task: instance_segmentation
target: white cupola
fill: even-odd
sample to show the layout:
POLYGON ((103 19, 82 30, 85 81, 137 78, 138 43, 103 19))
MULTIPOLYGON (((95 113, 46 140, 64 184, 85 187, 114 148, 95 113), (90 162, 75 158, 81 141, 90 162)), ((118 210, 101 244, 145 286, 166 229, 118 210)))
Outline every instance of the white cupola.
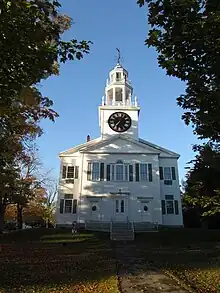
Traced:
POLYGON ((136 96, 133 100, 133 88, 128 78, 128 72, 120 63, 120 51, 118 50, 119 54, 118 61, 116 65, 109 73, 109 77, 107 80, 105 88, 105 96, 102 97, 102 103, 99 107, 99 122, 101 133, 102 138, 108 137, 110 135, 124 134, 138 140, 138 125, 140 108, 137 102, 136 96))
POLYGON ((132 106, 132 100, 133 88, 130 81, 128 79, 128 71, 122 67, 120 63, 116 63, 118 64, 110 71, 109 76, 109 77, 106 82, 105 92, 104 105, 109 106, 132 106))

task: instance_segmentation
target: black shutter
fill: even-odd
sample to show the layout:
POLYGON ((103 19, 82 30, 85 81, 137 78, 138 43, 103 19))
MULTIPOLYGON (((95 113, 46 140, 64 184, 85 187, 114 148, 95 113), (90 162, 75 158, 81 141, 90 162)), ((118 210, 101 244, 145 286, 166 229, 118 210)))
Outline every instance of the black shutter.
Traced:
POLYGON ((162 207, 162 214, 166 214, 166 205, 165 200, 163 200, 161 201, 162 207))
POLYGON ((170 168, 172 169, 172 180, 176 180, 176 178, 175 167, 170 168))
POLYGON ((77 213, 77 201, 75 198, 73 201, 73 212, 72 210, 73 214, 75 214, 77 213))
POLYGON ((63 213, 64 207, 64 199, 60 199, 60 213, 63 213))
POLYGON ((75 166, 75 179, 78 179, 79 177, 79 166, 75 166))
POLYGON ((104 181, 104 163, 101 163, 100 166, 100 181, 104 181))
POLYGON ((133 181, 133 165, 129 165, 129 181, 133 181))
POLYGON ((163 180, 164 176, 163 175, 163 167, 159 167, 160 180, 163 180))
POLYGON ((63 166, 62 173, 62 179, 65 179, 66 178, 67 168, 66 166, 63 166))
POLYGON ((107 181, 110 181, 110 165, 107 165, 106 170, 106 171, 107 177, 106 175, 107 181))
POLYGON ((179 214, 178 201, 176 200, 174 201, 175 205, 175 214, 178 215, 179 214))
POLYGON ((149 182, 150 182, 154 181, 151 179, 153 179, 152 172, 152 164, 148 164, 148 172, 149 176, 148 174, 149 178, 149 182))
POLYGON ((136 181, 139 181, 139 165, 137 162, 135 165, 135 175, 136 181))
POLYGON ((91 173, 92 167, 92 163, 90 162, 88 163, 87 172, 87 180, 90 181, 91 181, 91 177, 92 171, 91 173))

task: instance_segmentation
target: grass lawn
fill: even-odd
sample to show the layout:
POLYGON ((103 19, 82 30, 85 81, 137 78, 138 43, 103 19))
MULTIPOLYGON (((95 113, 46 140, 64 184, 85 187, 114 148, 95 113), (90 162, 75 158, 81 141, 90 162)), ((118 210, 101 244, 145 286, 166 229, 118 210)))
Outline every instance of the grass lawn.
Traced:
POLYGON ((111 250, 109 246, 108 235, 104 234, 82 233, 75 237, 71 235, 70 231, 66 231, 61 229, 30 229, 16 232, 2 236, 1 241, 2 245, 2 249, 0 253, 0 293, 49 293, 92 292, 109 292, 114 293, 118 292, 116 275, 115 262, 111 257, 111 250))
MULTIPOLYGON (((97 233, 83 232, 74 238, 69 230, 55 229, 28 229, 18 232, 14 232, 1 236, 0 241, 1 245, 0 258, 0 293, 70 293, 75 292, 80 293, 84 292, 105 293, 118 293, 115 252, 118 246, 110 243, 108 233, 97 233)), ((156 266, 169 275, 176 277, 192 288, 194 292, 206 293, 213 292, 220 292, 220 231, 210 230, 178 229, 180 230, 162 230, 156 233, 137 234, 135 241, 121 245, 122 249, 126 244, 128 257, 134 257, 135 248, 142 252, 143 258, 151 262, 152 266, 156 266)))
POLYGON ((137 244, 145 243, 143 249, 146 249, 146 258, 151 260, 154 264, 170 275, 176 277, 192 288, 194 292, 206 293, 211 292, 220 292, 220 230, 179 229, 177 230, 173 229, 171 230, 162 230, 158 233, 146 234, 137 235, 136 240, 137 244))

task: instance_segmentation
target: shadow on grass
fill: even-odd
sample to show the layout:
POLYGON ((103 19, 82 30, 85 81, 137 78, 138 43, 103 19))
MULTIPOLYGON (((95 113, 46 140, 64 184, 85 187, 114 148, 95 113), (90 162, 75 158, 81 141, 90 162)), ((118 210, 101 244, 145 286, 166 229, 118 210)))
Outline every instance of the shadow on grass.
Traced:
MULTIPOLYGON (((167 273, 170 273, 182 280, 197 292, 205 293, 212 292, 220 292, 220 230, 185 229, 165 229, 155 233, 137 234, 134 244, 137 250, 139 250, 148 265, 152 265, 154 267, 167 273)), ((129 254, 135 249, 131 247, 129 254)))
POLYGON ((15 233, 7 236, 4 240, 8 244, 8 248, 0 254, 0 276, 2 276, 0 284, 0 292, 4 293, 33 292, 41 293, 52 292, 80 292, 82 286, 91 288, 81 292, 112 292, 105 287, 101 291, 91 285, 114 278, 117 273, 125 267, 124 273, 131 271, 138 281, 139 275, 148 271, 150 267, 157 271, 170 272, 188 284, 197 292, 216 292, 220 281, 220 231, 208 230, 162 230, 156 233, 137 234, 134 242, 110 242, 108 233, 94 233, 82 231, 76 237, 71 235, 70 230, 54 229, 41 230, 33 229, 33 231, 23 231, 15 237, 15 233), (53 290, 58 287, 57 291, 53 290))
MULTIPOLYGON (((32 236, 33 231, 25 232, 21 232, 17 234, 22 241, 13 242, 16 238, 15 235, 6 237, 8 241, 8 248, 0 256, 0 274, 1 278, 0 287, 0 292, 8 293, 21 292, 49 292, 53 289, 59 290, 54 292, 76 292, 80 289, 76 286, 87 286, 92 288, 92 284, 96 284, 102 281, 108 280, 115 277, 115 261, 112 257, 108 235, 100 233, 83 232, 74 237, 67 231, 54 230, 54 235, 49 230, 45 236, 45 231, 41 229, 41 231, 36 231, 38 235, 32 236), (30 238, 36 240, 30 244, 30 238), (49 241, 49 243, 44 243, 44 241, 49 241), (24 240, 26 235, 26 243, 24 240), (9 238, 11 243, 9 245, 9 238)), ((88 293, 96 290, 93 289, 88 293)))

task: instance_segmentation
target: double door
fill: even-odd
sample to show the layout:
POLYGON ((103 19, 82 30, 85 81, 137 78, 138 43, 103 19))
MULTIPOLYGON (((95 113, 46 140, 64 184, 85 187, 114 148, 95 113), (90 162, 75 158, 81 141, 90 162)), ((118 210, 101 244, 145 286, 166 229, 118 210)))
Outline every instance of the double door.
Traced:
POLYGON ((126 198, 115 198, 114 201, 114 220, 117 221, 127 221, 128 217, 128 199, 126 198))

